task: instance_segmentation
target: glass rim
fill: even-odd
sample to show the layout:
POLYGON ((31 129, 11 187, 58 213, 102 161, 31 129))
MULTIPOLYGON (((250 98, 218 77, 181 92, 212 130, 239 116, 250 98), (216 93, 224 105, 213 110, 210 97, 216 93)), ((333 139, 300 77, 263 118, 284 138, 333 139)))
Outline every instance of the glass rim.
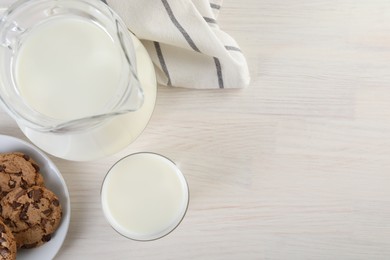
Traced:
POLYGON ((102 208, 103 214, 106 220, 114 231, 120 235, 128 239, 139 242, 146 242, 158 240, 168 235, 174 231, 182 222, 186 215, 188 211, 190 200, 190 192, 188 182, 186 178, 175 162, 169 158, 161 154, 154 152, 136 152, 127 155, 121 158, 114 163, 109 169, 106 173, 104 177, 101 185, 100 194, 100 203, 102 208), (105 182, 109 174, 114 167, 124 160, 139 154, 148 154, 157 156, 162 158, 172 163, 176 170, 180 175, 184 181, 185 187, 184 191, 185 191, 187 196, 184 209, 180 216, 174 221, 172 225, 168 226, 167 228, 160 232, 159 232, 157 236, 149 236, 152 238, 135 238, 124 234, 115 228, 108 218, 105 210, 104 209, 102 195, 103 197, 103 190, 105 182))

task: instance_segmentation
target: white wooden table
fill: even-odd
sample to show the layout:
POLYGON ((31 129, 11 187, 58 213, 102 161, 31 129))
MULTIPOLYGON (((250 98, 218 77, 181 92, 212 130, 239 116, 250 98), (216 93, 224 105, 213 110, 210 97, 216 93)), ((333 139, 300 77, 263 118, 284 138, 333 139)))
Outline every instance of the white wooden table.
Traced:
MULTIPOLYGON (((69 233, 57 259, 286 259, 390 259, 390 2, 386 0, 245 0, 239 1, 225 0, 219 19, 220 26, 237 40, 248 59, 252 80, 250 87, 243 90, 220 90, 206 91, 160 88, 155 112, 146 130, 136 141, 123 151, 106 159, 92 162, 73 162, 51 157, 57 165, 66 180, 71 196, 72 215, 69 233), (177 162, 188 180, 191 192, 190 206, 184 221, 172 234, 154 242, 135 242, 118 235, 105 220, 101 209, 99 197, 102 180, 110 166, 121 157, 137 151, 151 151, 163 154, 177 162)), ((26 139, 9 115, 0 111, 0 133, 26 139)))

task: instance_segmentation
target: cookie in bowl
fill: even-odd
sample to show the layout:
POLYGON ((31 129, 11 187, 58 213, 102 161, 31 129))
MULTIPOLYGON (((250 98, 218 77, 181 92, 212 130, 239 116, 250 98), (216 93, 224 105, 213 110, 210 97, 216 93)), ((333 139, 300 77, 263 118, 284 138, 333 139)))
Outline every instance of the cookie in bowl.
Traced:
POLYGON ((62 209, 58 198, 53 192, 46 188, 41 186, 34 186, 27 189, 17 188, 7 194, 1 201, 1 214, 4 220, 4 222, 12 230, 18 248, 33 248, 41 245, 50 240, 53 234, 57 229, 61 221, 62 213, 62 209))
POLYGON ((40 168, 36 162, 28 155, 20 152, 13 152, 11 153, 0 153, 0 199, 2 198, 9 192, 16 188, 20 187, 26 189, 33 186, 44 186, 44 181, 43 177, 40 173, 40 168))
POLYGON ((8 226, 6 225, 0 220, 0 258, 6 260, 12 260, 16 259, 16 255, 17 251, 16 242, 12 232, 8 226))

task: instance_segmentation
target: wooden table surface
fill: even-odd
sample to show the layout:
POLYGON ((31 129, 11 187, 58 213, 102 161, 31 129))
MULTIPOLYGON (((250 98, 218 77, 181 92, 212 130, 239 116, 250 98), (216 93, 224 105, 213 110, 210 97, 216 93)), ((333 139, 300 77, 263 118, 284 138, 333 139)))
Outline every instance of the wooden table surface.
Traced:
MULTIPOLYGON (((278 259, 390 259, 390 2, 386 0, 245 0, 239 1, 225 0, 219 18, 220 27, 234 37, 239 43, 248 60, 252 80, 250 86, 243 90, 224 90, 200 91, 159 87, 157 104, 150 123, 142 135, 124 150, 103 160, 88 162, 74 162, 51 157, 62 173, 70 191, 72 214, 68 236, 56 259, 278 259), (179 227, 167 237, 153 242, 135 242, 118 235, 107 223, 102 213, 99 196, 103 178, 112 164, 125 155, 140 151, 150 151, 163 154, 178 163, 190 186, 191 198, 187 215, 179 227)), ((7 113, 0 111, 0 132, 27 140, 7 113)))

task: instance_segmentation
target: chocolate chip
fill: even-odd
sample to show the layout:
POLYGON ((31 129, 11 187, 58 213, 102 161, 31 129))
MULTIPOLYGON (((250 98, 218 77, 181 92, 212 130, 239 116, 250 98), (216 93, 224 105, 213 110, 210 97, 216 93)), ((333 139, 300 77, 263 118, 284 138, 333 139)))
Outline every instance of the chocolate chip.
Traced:
POLYGON ((19 215, 19 218, 22 220, 28 220, 28 216, 27 213, 30 203, 26 202, 28 203, 24 204, 22 209, 19 215))
POLYGON ((51 235, 49 234, 45 235, 42 236, 42 241, 45 242, 47 242, 51 240, 51 235))
POLYGON ((9 180, 8 185, 10 188, 15 188, 16 182, 13 180, 9 180))
POLYGON ((39 204, 36 202, 34 202, 32 203, 34 208, 39 209, 39 204))
POLYGON ((23 204, 16 202, 18 201, 13 201, 11 205, 11 206, 13 209, 17 209, 18 207, 22 205, 23 204))
POLYGON ((23 158, 27 161, 31 160, 30 159, 30 156, 29 156, 25 154, 23 154, 23 158))
POLYGON ((26 189, 28 188, 28 183, 22 178, 21 177, 20 186, 21 188, 26 189))
POLYGON ((42 218, 41 220, 41 224, 44 229, 47 223, 48 222, 46 218, 42 218))
POLYGON ((0 166, 0 172, 6 171, 5 170, 5 166, 1 165, 0 166))
POLYGON ((9 249, 5 248, 1 248, 0 250, 0 254, 4 260, 5 259, 8 257, 9 257, 10 253, 9 249))
POLYGON ((27 221, 28 219, 27 213, 26 215, 25 212, 21 212, 19 216, 20 220, 22 220, 27 221))
POLYGON ((40 168, 37 164, 33 163, 32 164, 32 165, 37 173, 40 171, 40 168))
POLYGON ((5 226, 2 224, 0 224, 0 233, 6 232, 5 231, 5 226))
POLYGON ((53 205, 57 207, 59 206, 59 201, 56 199, 55 198, 52 202, 53 205))
POLYGON ((43 197, 43 193, 42 189, 38 188, 39 189, 32 189, 32 190, 28 192, 28 197, 32 199, 33 199, 34 202, 39 202, 42 197, 43 197))
POLYGON ((26 194, 26 190, 22 190, 15 195, 15 200, 17 200, 22 196, 26 194))
POLYGON ((49 207, 49 209, 43 211, 43 215, 44 213, 47 217, 48 216, 52 213, 52 211, 49 207))
POLYGON ((33 248, 37 246, 38 242, 34 242, 36 243, 26 244, 25 244, 21 247, 27 249, 33 248))
POLYGON ((4 222, 8 227, 15 228, 16 226, 16 224, 8 218, 6 218, 5 220, 4 218, 4 222))

